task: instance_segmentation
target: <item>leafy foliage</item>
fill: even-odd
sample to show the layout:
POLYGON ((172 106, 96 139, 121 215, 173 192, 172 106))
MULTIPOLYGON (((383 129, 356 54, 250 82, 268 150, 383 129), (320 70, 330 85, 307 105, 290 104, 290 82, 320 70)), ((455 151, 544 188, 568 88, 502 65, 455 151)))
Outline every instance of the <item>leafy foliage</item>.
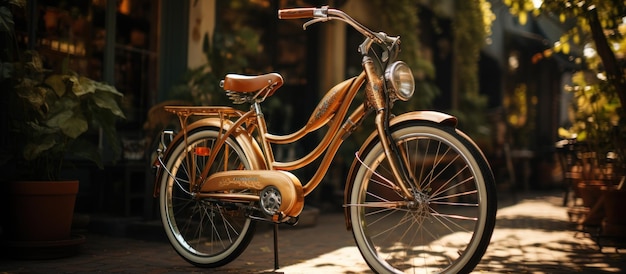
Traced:
POLYGON ((101 152, 97 145, 98 132, 100 128, 110 147, 106 148, 116 156, 121 155, 121 149, 116 132, 116 120, 126 118, 120 108, 118 102, 122 96, 113 86, 91 80, 68 70, 66 61, 61 72, 55 72, 44 69, 42 62, 37 52, 20 49, 16 41, 13 23, 13 12, 25 7, 25 1, 1 1, 0 6, 0 31, 3 50, 0 60, 0 83, 5 101, 4 115, 7 117, 8 145, 0 151, 0 165, 10 169, 8 179, 19 180, 58 180, 65 159, 78 157, 92 161, 103 169, 101 152))
POLYGON ((563 35, 550 50, 544 52, 543 57, 550 57, 553 52, 568 54, 575 48, 582 49, 585 69, 573 75, 572 81, 575 86, 567 88, 574 94, 570 116, 573 125, 569 129, 561 128, 558 133, 565 138, 575 138, 586 143, 598 156, 602 161, 609 151, 616 153, 618 163, 623 169, 626 165, 626 112, 623 107, 626 103, 626 78, 624 74, 624 58, 626 51, 624 35, 626 31, 626 26, 623 20, 626 15, 626 2, 619 0, 543 0, 538 8, 529 0, 503 0, 509 6, 512 14, 518 16, 520 23, 525 23, 529 14, 537 16, 542 15, 552 18, 567 28, 563 35))
POLYGON ((34 52, 28 52, 31 60, 26 62, 23 71, 14 76, 15 84, 13 88, 11 112, 11 131, 15 145, 13 156, 22 172, 16 176, 20 179, 57 179, 66 157, 76 157, 88 159, 103 168, 102 157, 96 141, 87 134, 90 130, 95 134, 101 128, 114 155, 120 156, 121 150, 115 127, 116 120, 126 118, 117 102, 123 95, 112 86, 97 82, 69 71, 58 73, 51 73, 42 68, 38 55, 34 52))
POLYGON ((478 63, 480 56, 480 50, 484 46, 486 38, 490 35, 490 27, 492 22, 495 18, 491 12, 490 5, 487 1, 481 0, 469 1, 459 0, 455 1, 454 38, 455 65, 457 69, 457 73, 455 81, 458 85, 459 100, 457 109, 453 109, 452 113, 458 117, 463 128, 469 134, 476 138, 485 133, 484 128, 486 124, 485 109, 487 105, 487 97, 479 94, 478 63))
POLYGON ((588 72, 582 71, 574 74, 572 81, 574 85, 567 87, 567 90, 573 94, 573 99, 569 113, 569 117, 573 124, 568 129, 562 128, 559 129, 559 135, 564 138, 574 138, 578 141, 584 143, 590 151, 596 152, 597 161, 601 163, 605 161, 606 157, 609 153, 614 153, 618 161, 623 163, 626 150, 624 143, 626 139, 626 129, 624 126, 625 119, 620 118, 619 111, 621 105, 617 97, 615 92, 605 92, 613 87, 606 81, 597 81, 595 76, 588 72))
POLYGON ((378 0, 368 2, 370 10, 380 13, 380 17, 382 21, 381 31, 382 30, 391 35, 400 35, 402 43, 402 51, 398 59, 404 60, 411 69, 412 69, 416 79, 416 86, 415 93, 412 99, 408 102, 397 106, 396 110, 403 111, 419 109, 430 107, 432 102, 439 92, 436 86, 429 81, 435 77, 435 69, 432 63, 423 56, 420 52, 420 43, 417 30, 419 29, 418 6, 416 2, 411 0, 389 1, 378 0))
POLYGON ((211 39, 207 34, 203 38, 203 49, 208 62, 200 67, 191 69, 182 77, 181 82, 170 90, 169 99, 177 99, 186 100, 196 105, 213 105, 226 104, 230 102, 219 86, 220 81, 227 73, 239 73, 256 74, 268 72, 255 70, 251 65, 251 60, 264 56, 260 40, 262 33, 245 23, 245 16, 237 16, 249 11, 254 5, 246 1, 225 1, 216 3, 218 5, 226 5, 217 9, 222 11, 226 10, 227 14, 221 14, 228 19, 224 21, 218 20, 216 24, 216 28, 211 39))

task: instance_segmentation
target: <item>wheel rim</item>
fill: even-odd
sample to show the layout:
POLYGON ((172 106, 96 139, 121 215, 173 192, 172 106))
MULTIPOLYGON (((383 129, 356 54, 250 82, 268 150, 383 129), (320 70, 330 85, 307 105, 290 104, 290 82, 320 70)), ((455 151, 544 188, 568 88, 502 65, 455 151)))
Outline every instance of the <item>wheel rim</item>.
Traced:
POLYGON ((351 209, 354 227, 355 238, 363 254, 371 267, 378 271, 409 271, 415 273, 458 272, 473 259, 472 253, 478 249, 485 227, 487 207, 482 201, 486 200, 486 193, 480 168, 471 154, 460 141, 444 131, 433 132, 431 127, 407 130, 396 132, 393 139, 400 140, 399 146, 406 156, 404 160, 408 163, 416 184, 411 190, 420 190, 411 200, 403 199, 397 188, 380 145, 374 147, 362 160, 363 167, 355 177, 363 183, 353 189, 351 209))
MULTIPOLYGON (((235 205, 204 199, 198 199, 189 190, 189 180, 191 172, 199 174, 207 163, 210 154, 213 150, 217 133, 213 132, 207 136, 194 140, 193 135, 188 136, 187 150, 181 152, 166 165, 172 168, 165 175, 165 187, 162 196, 162 215, 167 234, 172 244, 178 253, 192 263, 204 265, 222 265, 234 259, 243 249, 242 242, 249 240, 248 232, 251 227, 251 220, 247 218, 243 208, 235 205), (189 168, 188 163, 195 163, 196 169, 189 168), (192 157, 193 161, 187 162, 185 157, 192 157)), ((246 169, 250 168, 242 151, 233 140, 228 139, 218 154, 209 174, 219 171, 246 169)))

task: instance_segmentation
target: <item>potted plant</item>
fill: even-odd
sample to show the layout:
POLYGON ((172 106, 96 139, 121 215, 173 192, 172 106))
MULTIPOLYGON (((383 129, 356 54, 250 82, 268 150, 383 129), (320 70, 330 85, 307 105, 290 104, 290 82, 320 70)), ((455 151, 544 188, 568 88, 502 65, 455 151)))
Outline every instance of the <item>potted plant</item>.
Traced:
POLYGON ((620 116, 621 104, 615 93, 611 91, 611 86, 597 74, 582 71, 574 74, 572 79, 575 86, 567 88, 573 93, 573 101, 570 116, 572 124, 569 129, 559 128, 559 134, 564 138, 574 138, 579 149, 576 154, 578 158, 579 167, 577 167, 581 174, 579 181, 576 186, 584 206, 588 211, 580 223, 586 226, 598 227, 603 226, 603 231, 612 230, 613 224, 617 221, 620 226, 626 221, 621 217, 614 217, 616 213, 621 213, 619 209, 624 207, 624 191, 619 182, 624 180, 624 174, 626 141, 626 129, 624 125, 625 121, 620 116))
POLYGON ((5 135, 2 140, 3 146, 0 156, 0 167, 9 173, 2 180, 9 180, 6 185, 9 202, 6 226, 2 229, 6 240, 14 248, 34 249, 38 247, 48 247, 52 244, 70 241, 70 231, 76 194, 78 190, 78 181, 64 181, 60 174, 67 165, 68 159, 86 159, 103 168, 102 152, 99 147, 100 135, 107 139, 108 149, 120 156, 121 146, 116 134, 116 121, 125 117, 117 102, 123 96, 113 87, 76 74, 68 68, 68 58, 59 72, 45 69, 37 52, 24 50, 18 47, 13 28, 13 11, 24 7, 26 1, 1 1, 0 6, 0 31, 4 50, 0 59, 0 85, 3 92, 2 106, 5 135), (66 206, 66 210, 53 208, 62 205, 66 206), (50 191, 52 196, 44 196, 45 191, 50 191), (40 200, 49 204, 36 204, 40 200), (59 201, 55 198, 67 199, 59 201))

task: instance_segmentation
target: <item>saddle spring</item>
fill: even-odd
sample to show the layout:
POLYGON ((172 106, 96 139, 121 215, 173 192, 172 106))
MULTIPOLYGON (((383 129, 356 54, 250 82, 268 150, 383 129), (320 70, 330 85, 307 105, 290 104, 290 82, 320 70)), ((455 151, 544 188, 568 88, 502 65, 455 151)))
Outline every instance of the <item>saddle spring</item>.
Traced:
MULTIPOLYGON (((251 93, 226 90, 225 91, 228 97, 232 100, 233 104, 253 103, 255 102, 260 103, 264 101, 275 87, 279 83, 275 82, 268 81, 268 85, 261 89, 252 96, 247 94, 251 94, 251 93)), ((220 87, 224 87, 223 80, 220 83, 220 87)))

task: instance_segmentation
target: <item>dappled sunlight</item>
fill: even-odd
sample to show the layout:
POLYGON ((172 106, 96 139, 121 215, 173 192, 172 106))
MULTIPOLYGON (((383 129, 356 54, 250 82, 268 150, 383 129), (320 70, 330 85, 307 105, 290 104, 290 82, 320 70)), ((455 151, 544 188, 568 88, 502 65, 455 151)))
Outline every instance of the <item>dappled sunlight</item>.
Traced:
MULTIPOLYGON (((203 269, 192 266, 177 255, 170 245, 162 241, 148 241, 117 237, 111 237, 90 233, 79 255, 67 259, 30 261, 10 260, 0 256, 0 272, 19 273, 116 272, 181 273, 283 273, 287 274, 308 273, 336 273, 341 274, 372 273, 354 243, 353 235, 345 229, 344 214, 321 214, 315 225, 290 228, 281 226, 278 239, 280 266, 279 270, 273 271, 273 236, 271 228, 260 224, 254 239, 244 253, 230 264, 215 269, 203 269)), ((552 274, 587 273, 626 273, 626 255, 623 248, 618 254, 614 247, 606 246, 601 252, 595 242, 588 235, 578 231, 567 220, 566 207, 562 207, 561 192, 550 195, 542 194, 501 208, 498 213, 496 227, 489 247, 482 260, 475 269, 474 273, 548 273, 552 274)), ((412 260, 439 260, 445 256, 453 256, 450 250, 430 250, 427 254, 423 252, 415 255, 412 260)), ((468 236, 456 231, 438 239, 438 243, 457 243, 457 237, 468 236)), ((390 244, 390 249, 398 246, 390 244)), ((162 228, 158 227, 161 234, 162 228)))
POLYGON ((515 229, 505 228, 503 229, 496 229, 492 238, 492 243, 487 252, 483 258, 482 263, 486 265, 487 269, 495 270, 518 271, 522 270, 539 269, 550 272, 549 269, 566 267, 573 270, 578 269, 576 262, 572 261, 573 248, 580 244, 580 240, 573 237, 573 232, 569 231, 546 233, 542 233, 541 230, 525 229, 515 229))
MULTIPOLYGON (((587 272, 620 273, 624 272, 622 260, 626 259, 626 255, 618 253, 613 249, 605 248, 602 253, 595 242, 587 235, 574 229, 573 225, 567 219, 566 208, 560 206, 560 197, 547 195, 539 198, 526 199, 507 207, 502 208, 498 211, 496 227, 489 247, 482 260, 475 269, 474 273, 582 273, 587 272)), ((302 261, 281 267, 277 272, 290 273, 372 273, 355 246, 343 246, 312 258, 301 257, 302 261)), ((434 263, 448 256, 453 257, 458 256, 455 242, 469 236, 467 232, 455 232, 438 239, 436 247, 446 246, 448 248, 435 250, 422 246, 415 246, 416 253, 412 260, 424 260, 434 263)), ((389 253, 380 253, 384 256, 394 256, 389 253)), ((385 251, 394 250, 395 244, 385 251)), ((288 253, 281 255, 288 258, 288 253)))
POLYGON ((350 246, 338 249, 307 260, 300 263, 295 264, 279 268, 279 271, 285 273, 373 273, 366 264, 356 246, 350 246))
POLYGON ((565 207, 559 206, 560 199, 555 196, 547 196, 540 199, 526 199, 512 206, 500 209, 498 213, 496 227, 489 247, 480 264, 476 267, 475 272, 516 273, 567 273, 596 271, 598 272, 619 273, 623 271, 621 262, 626 256, 615 253, 601 253, 596 243, 587 235, 574 229, 574 225, 568 221, 565 207))

